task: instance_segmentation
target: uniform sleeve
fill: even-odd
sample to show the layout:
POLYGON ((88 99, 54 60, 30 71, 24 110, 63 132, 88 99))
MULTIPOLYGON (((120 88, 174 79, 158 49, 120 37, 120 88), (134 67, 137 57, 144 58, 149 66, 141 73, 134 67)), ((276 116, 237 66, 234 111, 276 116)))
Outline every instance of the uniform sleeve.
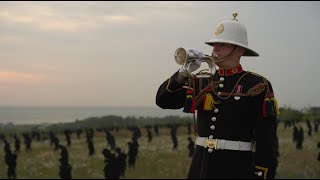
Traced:
POLYGON ((183 107, 184 107, 185 103, 186 91, 186 89, 182 87, 186 84, 185 83, 181 84, 176 81, 175 78, 177 76, 178 72, 176 72, 168 79, 164 82, 162 83, 157 92, 156 99, 156 104, 160 107, 164 109, 179 109, 183 107))
POLYGON ((266 87, 264 92, 260 96, 259 94, 257 103, 258 111, 258 116, 257 120, 255 124, 255 138, 256 148, 255 155, 254 174, 255 178, 264 179, 274 179, 277 163, 277 159, 276 154, 277 150, 276 141, 276 137, 277 125, 276 127, 277 116, 279 112, 277 102, 274 95, 270 82, 264 79, 264 83, 266 87))

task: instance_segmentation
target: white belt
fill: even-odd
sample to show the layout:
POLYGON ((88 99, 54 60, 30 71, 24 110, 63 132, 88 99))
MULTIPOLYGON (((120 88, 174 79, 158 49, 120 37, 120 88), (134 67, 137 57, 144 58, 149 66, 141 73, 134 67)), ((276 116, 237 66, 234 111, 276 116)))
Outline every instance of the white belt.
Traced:
POLYGON ((212 139, 205 137, 197 137, 195 144, 203 147, 206 148, 220 150, 225 150, 223 149, 229 150, 248 151, 252 151, 252 144, 251 142, 233 141, 221 139, 212 139))

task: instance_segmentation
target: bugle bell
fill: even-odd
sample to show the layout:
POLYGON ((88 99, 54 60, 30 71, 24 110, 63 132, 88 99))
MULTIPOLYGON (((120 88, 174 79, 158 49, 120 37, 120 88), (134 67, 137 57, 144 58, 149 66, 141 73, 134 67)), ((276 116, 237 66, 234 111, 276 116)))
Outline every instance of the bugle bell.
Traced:
POLYGON ((188 78, 192 78, 196 76, 197 78, 206 77, 210 77, 215 74, 216 69, 215 62, 211 56, 203 54, 201 57, 199 57, 195 54, 189 51, 186 51, 184 48, 180 47, 181 48, 177 48, 174 55, 175 61, 185 69, 186 69, 187 74, 188 78), (200 72, 195 75, 191 74, 190 69, 190 63, 198 59, 202 62, 206 62, 207 63, 209 67, 210 72, 208 75, 208 72, 205 72, 205 69, 200 71, 200 72))

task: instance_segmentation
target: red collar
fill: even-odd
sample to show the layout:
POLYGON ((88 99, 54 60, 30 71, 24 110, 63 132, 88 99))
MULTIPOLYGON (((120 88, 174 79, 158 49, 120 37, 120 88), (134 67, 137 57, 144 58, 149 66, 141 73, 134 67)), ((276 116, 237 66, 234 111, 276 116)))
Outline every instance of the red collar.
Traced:
POLYGON ((228 76, 236 74, 243 72, 242 66, 240 65, 238 66, 233 68, 227 69, 218 69, 218 74, 221 76, 228 76))

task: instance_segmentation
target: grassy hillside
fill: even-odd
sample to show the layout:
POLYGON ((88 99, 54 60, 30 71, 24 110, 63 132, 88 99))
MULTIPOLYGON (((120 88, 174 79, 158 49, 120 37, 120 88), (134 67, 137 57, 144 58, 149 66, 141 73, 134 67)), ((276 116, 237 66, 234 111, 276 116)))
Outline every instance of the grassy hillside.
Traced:
MULTIPOLYGON (((167 179, 171 178, 186 178, 191 159, 188 157, 187 140, 188 136, 186 127, 180 127, 178 130, 178 139, 179 145, 177 150, 172 150, 173 145, 170 136, 170 130, 166 128, 160 128, 160 136, 154 136, 151 143, 147 143, 147 133, 145 129, 142 129, 142 136, 139 140, 139 152, 135 168, 133 169, 127 169, 125 178, 163 178, 167 179)), ((320 178, 320 162, 316 160, 318 154, 320 150, 315 146, 320 140, 320 132, 310 137, 307 135, 305 127, 305 139, 302 150, 296 150, 292 140, 292 128, 285 131, 282 124, 280 124, 278 130, 280 153, 278 170, 276 178, 290 178, 315 179, 320 178)), ((58 152, 54 152, 48 140, 44 141, 33 141, 31 152, 26 153, 24 149, 24 144, 21 144, 21 151, 18 156, 17 175, 18 179, 40 179, 44 178, 59 179, 58 173, 59 159, 60 155, 58 152)), ((68 147, 70 163, 72 166, 72 178, 83 179, 91 178, 104 179, 104 159, 102 153, 103 148, 108 148, 104 133, 96 132, 94 138, 95 152, 97 153, 92 157, 88 157, 88 149, 83 132, 79 141, 73 133, 72 135, 72 146, 68 147)), ((131 138, 131 132, 123 129, 118 132, 112 131, 112 133, 116 138, 116 144, 127 153, 128 150, 128 143, 131 138)), ((7 168, 4 162, 4 157, 3 144, 2 142, 0 153, 0 179, 7 178, 6 173, 7 168)), ((61 144, 66 145, 64 134, 60 134, 59 137, 61 144)), ((14 149, 13 144, 13 139, 9 138, 11 145, 11 149, 14 149)))

